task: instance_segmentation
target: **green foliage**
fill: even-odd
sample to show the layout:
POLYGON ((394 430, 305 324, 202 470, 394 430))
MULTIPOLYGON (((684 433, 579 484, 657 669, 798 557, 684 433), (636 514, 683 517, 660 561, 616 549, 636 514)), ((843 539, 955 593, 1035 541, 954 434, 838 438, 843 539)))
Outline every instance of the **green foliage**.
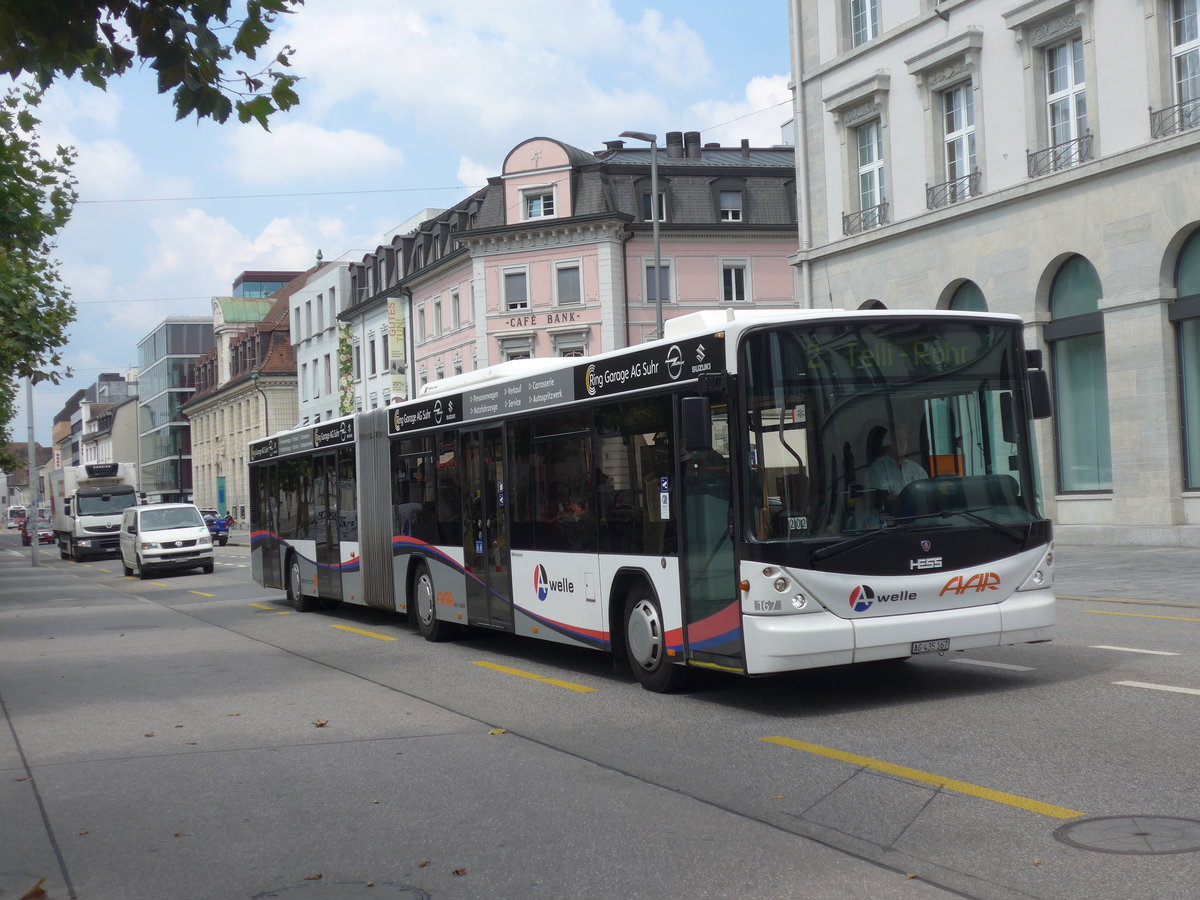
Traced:
MULTIPOLYGON (((59 146, 48 156, 43 156, 37 140, 36 128, 38 121, 33 112, 41 97, 37 92, 11 89, 0 104, 0 323, 0 448, 9 443, 8 424, 13 417, 19 384, 26 378, 57 383, 68 375, 59 350, 67 341, 66 330, 76 314, 52 256, 55 236, 68 221, 77 195, 71 169, 75 151, 59 146)), ((0 458, 0 469, 7 463, 0 458)))
POLYGON ((104 89, 109 78, 124 74, 136 60, 146 61, 157 74, 158 93, 171 93, 178 120, 192 115, 224 123, 235 109, 242 123, 253 119, 266 129, 270 115, 297 105, 296 76, 286 73, 293 50, 286 46, 258 73, 233 68, 235 57, 254 60, 270 38, 278 16, 290 13, 305 0, 244 0, 244 19, 233 18, 232 0, 4 0, 0 5, 0 70, 14 78, 31 75, 43 89, 59 75, 75 76, 104 89), (235 28, 231 41, 223 39, 235 28))

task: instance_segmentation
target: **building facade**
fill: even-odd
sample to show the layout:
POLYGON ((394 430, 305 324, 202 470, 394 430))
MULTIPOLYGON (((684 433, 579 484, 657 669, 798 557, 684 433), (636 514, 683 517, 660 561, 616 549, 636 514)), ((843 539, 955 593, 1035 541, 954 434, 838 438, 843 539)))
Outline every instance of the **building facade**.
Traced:
POLYGON ((357 303, 340 316, 358 329, 366 322, 389 323, 388 366, 394 388, 406 384, 413 393, 432 381, 512 359, 595 354, 640 343, 656 335, 659 320, 703 309, 740 306, 795 306, 795 273, 790 264, 797 229, 794 156, 791 146, 756 148, 701 144, 699 132, 668 132, 663 146, 628 146, 616 139, 594 154, 542 136, 517 144, 485 187, 458 204, 393 239, 350 270, 357 303), (404 309, 406 353, 396 346, 398 308, 404 309))
POLYGON ((184 405, 196 390, 196 358, 214 348, 214 338, 211 317, 168 317, 138 343, 139 403, 140 488, 150 502, 192 499, 192 485, 190 428, 183 414, 184 405))
POLYGON ((195 360, 195 392, 182 406, 190 426, 194 502, 201 507, 232 514, 236 520, 245 521, 249 505, 247 448, 250 441, 296 426, 297 394, 296 368, 289 335, 289 310, 292 295, 319 273, 317 267, 296 276, 267 299, 213 298, 212 349, 195 360))
POLYGON ((1200 136, 1200 25, 1194 0, 1103 3, 1085 0, 790 0, 797 170, 801 207, 799 252, 794 256, 804 305, 818 307, 956 308, 1017 314, 1026 322, 1026 346, 1043 350, 1053 385, 1055 416, 1039 424, 1041 467, 1047 505, 1060 535, 1072 541, 1200 544, 1200 136))

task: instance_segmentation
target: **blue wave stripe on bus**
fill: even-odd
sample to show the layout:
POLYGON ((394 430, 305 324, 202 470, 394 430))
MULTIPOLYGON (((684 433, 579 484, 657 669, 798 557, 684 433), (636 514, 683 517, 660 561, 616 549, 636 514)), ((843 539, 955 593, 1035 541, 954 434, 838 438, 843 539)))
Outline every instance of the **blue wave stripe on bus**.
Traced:
POLYGON ((253 533, 250 537, 251 548, 273 540, 283 548, 293 550, 300 559, 320 569, 336 571, 340 573, 357 572, 361 566, 361 558, 359 557, 333 564, 316 562, 298 551, 292 543, 279 537, 271 532, 262 531, 253 533))
POLYGON ((568 625, 538 615, 523 607, 513 605, 515 609, 532 619, 540 625, 593 647, 602 648, 607 648, 611 646, 611 641, 600 632, 590 629, 568 625))

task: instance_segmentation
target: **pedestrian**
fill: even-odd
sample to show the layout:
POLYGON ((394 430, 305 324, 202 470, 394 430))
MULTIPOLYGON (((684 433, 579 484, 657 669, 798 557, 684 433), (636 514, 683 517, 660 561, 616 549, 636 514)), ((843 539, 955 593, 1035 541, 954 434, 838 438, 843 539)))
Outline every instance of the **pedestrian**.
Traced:
POLYGON ((225 518, 225 522, 228 530, 232 531, 235 523, 235 520, 230 511, 225 518))

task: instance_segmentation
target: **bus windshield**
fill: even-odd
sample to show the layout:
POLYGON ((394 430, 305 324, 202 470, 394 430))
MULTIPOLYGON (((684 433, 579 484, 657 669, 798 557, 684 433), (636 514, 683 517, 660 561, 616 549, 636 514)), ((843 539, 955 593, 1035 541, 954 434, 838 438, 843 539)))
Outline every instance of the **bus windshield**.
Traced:
POLYGON ((748 333, 741 350, 747 386, 747 446, 749 450, 746 530, 751 541, 825 540, 911 524, 922 527, 989 526, 1008 532, 1042 517, 1025 385, 1025 362, 1016 325, 1003 322, 882 317, 748 333))

